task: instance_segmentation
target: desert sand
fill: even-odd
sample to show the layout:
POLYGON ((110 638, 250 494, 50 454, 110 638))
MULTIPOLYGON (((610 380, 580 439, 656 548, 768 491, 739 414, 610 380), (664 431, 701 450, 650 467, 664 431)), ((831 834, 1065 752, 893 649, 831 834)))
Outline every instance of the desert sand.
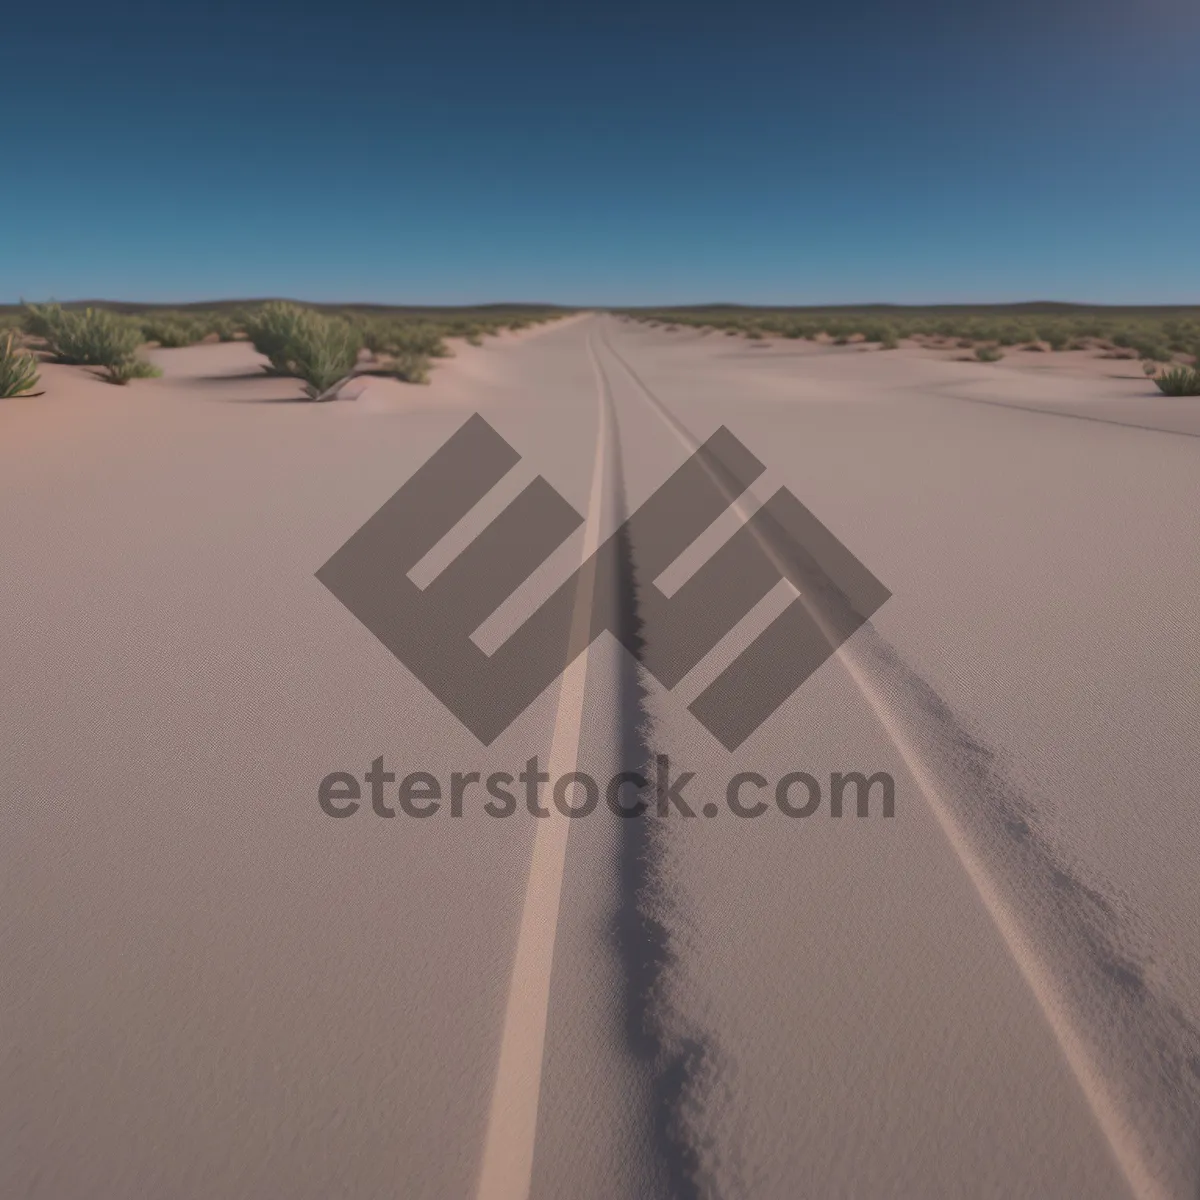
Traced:
POLYGON ((748 343, 591 314, 456 350, 424 387, 364 378, 327 405, 305 402, 295 382, 269 378, 245 342, 150 352, 165 376, 117 389, 74 367, 45 366, 42 396, 0 402, 0 674, 8 787, 0 964, 6 1011, 0 1193, 43 1197, 618 1196, 1194 1196, 1200 1177, 1200 928, 1195 883, 1200 567, 1197 557, 1200 402, 1159 397, 1133 364, 1081 354, 1011 355, 995 365, 960 361, 953 352, 748 343), (586 519, 478 635, 494 646, 722 423, 767 465, 745 506, 785 485, 889 588, 888 602, 744 744, 726 752, 685 706, 787 602, 783 583, 671 693, 606 637, 485 749, 313 577, 318 569, 473 412, 483 415, 523 458, 423 568, 427 582, 538 473, 586 519), (317 804, 318 782, 333 770, 362 774, 379 755, 395 773, 513 770, 532 756, 606 777, 661 752, 694 775, 691 804, 720 800, 733 773, 888 771, 896 781, 895 817, 637 820, 493 819, 470 803, 460 817, 330 819, 317 804))

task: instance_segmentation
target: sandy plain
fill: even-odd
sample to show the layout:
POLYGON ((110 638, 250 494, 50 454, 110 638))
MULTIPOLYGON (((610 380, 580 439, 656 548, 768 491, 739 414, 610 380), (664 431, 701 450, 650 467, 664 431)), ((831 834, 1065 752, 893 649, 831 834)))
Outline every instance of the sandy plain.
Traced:
MULTIPOLYGON (((456 351, 424 388, 365 378, 328 405, 305 403, 295 382, 268 378, 245 343, 152 352, 165 377, 115 389, 78 368, 45 366, 45 396, 0 402, 0 665, 8 804, 4 834, 2 1192, 15 1196, 804 1196, 1193 1196, 1200 1176, 1200 908, 1195 875, 1200 586, 1200 404, 1158 396, 1135 364, 1080 354, 1012 355, 993 365, 916 347, 886 352, 651 330, 608 315, 590 314, 456 351), (434 555, 430 579, 538 473, 586 519, 496 616, 496 643, 722 424, 768 467, 744 501, 751 509, 780 485, 792 491, 893 593, 885 606, 737 750, 724 750, 685 706, 781 609, 777 588, 672 692, 655 683, 608 637, 484 748, 313 577, 330 555, 474 412, 500 432, 523 460, 434 555), (331 820, 316 804, 319 780, 336 769, 362 774, 379 754, 396 773, 516 770, 534 753, 606 777, 662 752, 694 775, 691 805, 720 801, 732 774, 885 770, 896 779, 895 817, 712 819, 492 819, 471 802, 459 817, 331 820)), ((629 547, 629 605, 650 585, 637 542, 629 547)))

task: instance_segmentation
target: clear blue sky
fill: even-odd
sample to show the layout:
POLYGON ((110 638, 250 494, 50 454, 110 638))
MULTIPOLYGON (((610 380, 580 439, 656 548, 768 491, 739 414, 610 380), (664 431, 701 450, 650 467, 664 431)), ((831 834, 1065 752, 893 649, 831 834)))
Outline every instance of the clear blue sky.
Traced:
POLYGON ((273 295, 318 300, 448 303, 521 300, 607 305, 728 300, 755 303, 1053 300, 1200 303, 1200 4, 1195 0, 953 0, 828 4, 591 3, 577 14, 550 3, 385 5, 343 0, 302 16, 275 0, 193 5, 67 0, 3 19, 4 166, 0 192, 0 300, 97 297, 154 301, 273 295))

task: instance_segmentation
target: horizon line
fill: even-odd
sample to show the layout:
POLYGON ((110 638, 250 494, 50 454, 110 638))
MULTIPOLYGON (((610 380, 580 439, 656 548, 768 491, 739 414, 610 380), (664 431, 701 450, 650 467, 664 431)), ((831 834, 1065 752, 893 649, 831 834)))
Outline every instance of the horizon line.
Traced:
MULTIPOLYGON (((993 301, 881 301, 822 303, 768 303, 748 301, 694 301, 678 303, 580 304, 527 300, 495 300, 453 303, 390 302, 355 300, 315 300, 270 295, 165 301, 85 297, 58 301, 52 298, 34 303, 58 303, 64 306, 123 306, 135 308, 197 308, 282 302, 328 308, 360 308, 430 310, 505 308, 560 309, 576 312, 584 311, 744 309, 755 310, 829 310, 975 308, 1023 308, 1042 307, 1088 309, 1159 309, 1200 308, 1200 301, 1125 302, 1040 299, 993 301)), ((0 309, 22 308, 27 302, 24 298, 13 301, 0 301, 0 309)))

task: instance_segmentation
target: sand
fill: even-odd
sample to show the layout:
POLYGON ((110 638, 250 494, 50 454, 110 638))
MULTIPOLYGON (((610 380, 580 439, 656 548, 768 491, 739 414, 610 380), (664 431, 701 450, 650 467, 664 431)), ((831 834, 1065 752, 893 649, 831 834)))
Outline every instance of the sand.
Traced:
MULTIPOLYGON (((24 1196, 263 1197, 506 1195, 1191 1196, 1199 1180, 1200 945, 1191 821, 1198 760, 1196 489, 1200 404, 1162 398, 1129 364, 1081 354, 1010 356, 998 364, 959 362, 952 353, 744 343, 587 315, 469 347, 437 366, 428 388, 371 379, 328 405, 303 402, 297 383, 268 378, 243 342, 152 352, 165 377, 115 389, 78 368, 46 366, 43 397, 0 402, 1 685, 9 788, 0 955, 6 1007, 0 1192, 24 1196), (318 567, 474 411, 486 416, 524 458, 473 516, 477 529, 538 472, 605 536, 722 422, 768 466, 757 496, 787 485, 894 593, 877 615, 736 752, 723 751, 684 706, 782 602, 774 593, 671 694, 649 679, 608 639, 593 644, 575 702, 554 685, 489 748, 480 747, 312 576, 318 567), (563 842, 559 900, 530 885, 539 823, 530 818, 329 819, 316 804, 318 781, 331 770, 479 770, 516 767, 577 726, 572 760, 601 777, 658 752, 696 772, 694 803, 720 797, 733 771, 890 771, 896 780, 896 817, 620 822, 601 813, 554 832, 563 842), (513 1152, 504 1172, 487 1168, 489 1138, 513 1152), (520 1029, 518 1069, 502 1066, 510 1030, 520 1029)), ((499 615, 499 638, 580 561, 581 528, 499 615)))

